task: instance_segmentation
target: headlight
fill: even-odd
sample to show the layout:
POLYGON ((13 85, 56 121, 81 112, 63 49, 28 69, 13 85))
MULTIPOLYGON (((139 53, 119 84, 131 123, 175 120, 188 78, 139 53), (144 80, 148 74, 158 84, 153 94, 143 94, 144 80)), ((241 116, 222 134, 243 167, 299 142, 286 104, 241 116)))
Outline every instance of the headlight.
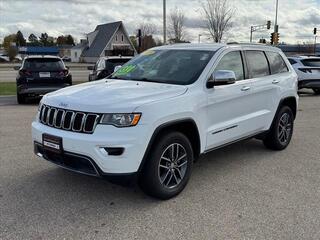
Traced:
POLYGON ((111 114, 104 114, 100 122, 101 124, 112 125, 118 127, 128 127, 137 125, 141 117, 141 113, 137 113, 119 114, 113 114, 109 113, 111 114))

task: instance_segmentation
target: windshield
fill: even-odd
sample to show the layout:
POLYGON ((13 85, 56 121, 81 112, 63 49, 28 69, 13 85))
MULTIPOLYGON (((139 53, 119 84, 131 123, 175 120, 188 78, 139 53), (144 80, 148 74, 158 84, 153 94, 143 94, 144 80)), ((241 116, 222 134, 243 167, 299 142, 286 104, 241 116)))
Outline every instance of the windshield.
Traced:
POLYGON ((197 80, 215 52, 211 51, 189 50, 148 50, 126 64, 111 76, 112 79, 118 79, 144 81, 166 83, 184 85, 191 84, 197 80))
POLYGON ((60 59, 52 58, 28 58, 30 59, 26 59, 24 63, 24 69, 28 69, 34 71, 45 71, 43 70, 50 71, 57 71, 63 69, 64 69, 64 65, 62 61, 60 59))

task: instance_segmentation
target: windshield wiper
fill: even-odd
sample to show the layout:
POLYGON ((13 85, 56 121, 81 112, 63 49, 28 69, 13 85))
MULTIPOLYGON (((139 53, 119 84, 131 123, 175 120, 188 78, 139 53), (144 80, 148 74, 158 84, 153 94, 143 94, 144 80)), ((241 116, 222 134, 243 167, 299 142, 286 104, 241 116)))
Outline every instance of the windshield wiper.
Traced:
POLYGON ((106 79, 122 79, 116 76, 110 76, 106 79))
POLYGON ((132 79, 134 78, 130 79, 130 80, 137 81, 150 82, 161 83, 165 83, 163 81, 155 80, 156 79, 142 78, 132 79))

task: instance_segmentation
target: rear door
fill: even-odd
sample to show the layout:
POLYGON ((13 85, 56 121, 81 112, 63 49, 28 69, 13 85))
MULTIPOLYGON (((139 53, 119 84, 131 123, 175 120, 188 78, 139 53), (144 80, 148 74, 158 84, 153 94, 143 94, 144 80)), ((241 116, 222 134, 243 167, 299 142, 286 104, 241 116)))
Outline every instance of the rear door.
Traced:
POLYGON ((246 74, 243 53, 239 50, 229 50, 219 59, 217 64, 214 68, 213 72, 219 70, 230 70, 236 73, 236 83, 228 85, 216 86, 212 89, 208 89, 207 121, 207 150, 217 147, 249 135, 256 130, 251 120, 255 100, 252 96, 252 92, 251 87, 252 87, 251 80, 246 79, 246 74))
POLYGON ((271 124, 279 103, 281 94, 281 87, 286 85, 286 80, 290 79, 290 75, 287 67, 281 55, 277 52, 268 51, 250 50, 245 51, 246 59, 248 64, 249 76, 253 84, 252 93, 255 99, 255 103, 253 111, 255 116, 253 120, 253 124, 259 129, 268 130, 271 124))

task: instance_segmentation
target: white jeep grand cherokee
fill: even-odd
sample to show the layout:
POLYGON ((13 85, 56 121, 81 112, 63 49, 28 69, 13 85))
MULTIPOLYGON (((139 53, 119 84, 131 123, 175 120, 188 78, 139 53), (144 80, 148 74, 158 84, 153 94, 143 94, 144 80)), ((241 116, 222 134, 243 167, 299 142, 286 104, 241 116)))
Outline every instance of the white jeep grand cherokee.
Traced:
POLYGON ((35 154, 64 168, 89 175, 109 177, 111 179, 125 179, 129 176, 137 176, 137 180, 144 191, 152 196, 163 199, 171 198, 183 190, 190 177, 193 163, 199 155, 234 142, 251 137, 261 138, 267 147, 276 150, 281 150, 287 147, 292 137, 294 120, 296 116, 298 100, 297 91, 297 75, 282 52, 277 48, 260 45, 233 45, 213 44, 207 45, 180 44, 154 48, 141 54, 126 64, 107 79, 70 87, 45 95, 41 101, 36 119, 32 124, 35 154))

